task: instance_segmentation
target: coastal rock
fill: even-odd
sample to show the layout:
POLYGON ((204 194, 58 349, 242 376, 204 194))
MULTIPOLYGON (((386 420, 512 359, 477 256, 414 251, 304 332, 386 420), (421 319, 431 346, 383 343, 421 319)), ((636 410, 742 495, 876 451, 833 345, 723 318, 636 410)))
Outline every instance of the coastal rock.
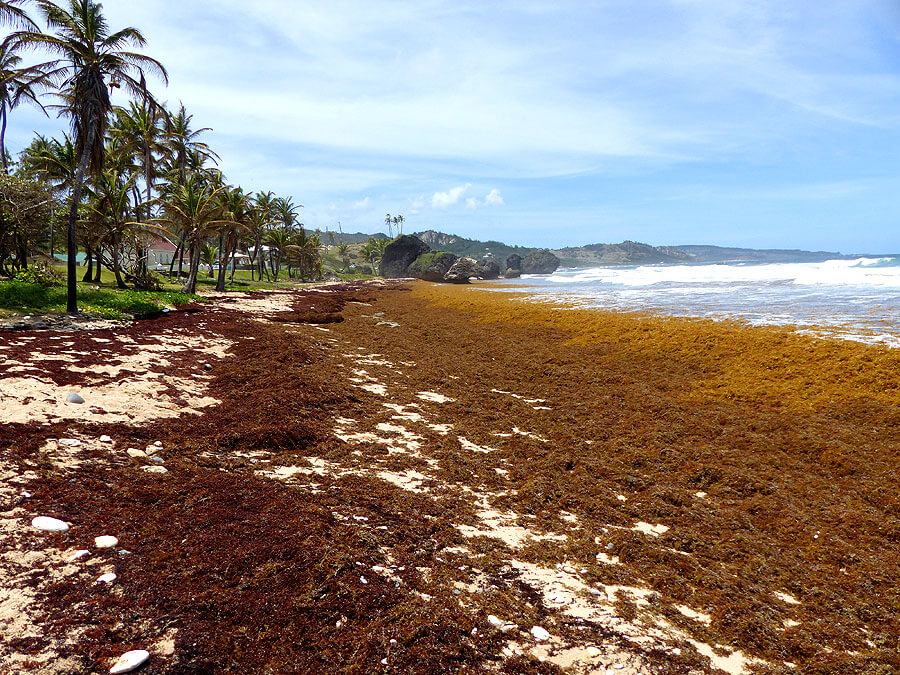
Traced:
POLYGON ((538 626, 534 626, 531 630, 531 633, 535 640, 541 642, 549 640, 550 636, 548 631, 542 627, 538 626))
POLYGON ((522 274, 552 274, 560 267, 560 260, 552 253, 548 250, 544 249, 529 253, 522 262, 521 267, 522 274))
POLYGON ((419 256, 429 251, 430 247, 415 236, 409 235, 401 235, 385 248, 379 267, 380 275, 385 278, 406 278, 410 266, 419 256))
POLYGON ((478 276, 481 278, 490 280, 499 278, 500 274, 500 267, 498 263, 491 260, 481 261, 478 265, 478 276))
POLYGON ((96 548, 101 549, 106 549, 113 548, 118 545, 119 541, 116 537, 112 536, 99 536, 95 538, 95 544, 96 548))
POLYGON ((438 251, 429 251, 421 255, 411 264, 407 270, 407 274, 412 277, 432 282, 442 282, 445 276, 449 271, 458 259, 457 255, 448 252, 438 251))
POLYGON ((75 404, 84 404, 86 400, 79 395, 80 394, 74 393, 70 393, 67 397, 67 402, 75 404))
POLYGON ((505 279, 515 279, 521 277, 521 269, 507 269, 504 275, 505 279))
POLYGON ((459 258, 453 265, 444 277, 444 281, 451 283, 457 283, 459 284, 468 283, 471 278, 479 276, 478 271, 478 262, 471 258, 459 258))
POLYGON ((69 529, 69 525, 63 521, 54 518, 40 516, 42 517, 35 517, 31 522, 32 527, 38 530, 48 532, 67 532, 69 529))
POLYGON ((522 257, 517 254, 512 254, 507 257, 506 264, 507 271, 512 270, 521 270, 522 262, 522 257))
POLYGON ((149 652, 145 650, 134 650, 123 654, 110 669, 110 675, 116 675, 133 672, 143 666, 150 658, 149 652))

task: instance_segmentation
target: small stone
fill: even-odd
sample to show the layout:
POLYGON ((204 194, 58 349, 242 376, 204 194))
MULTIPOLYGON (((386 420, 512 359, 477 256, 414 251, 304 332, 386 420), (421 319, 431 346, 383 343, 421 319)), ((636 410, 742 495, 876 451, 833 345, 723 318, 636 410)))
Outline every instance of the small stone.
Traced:
POLYGON ((360 581, 362 584, 367 585, 368 583, 367 579, 364 577, 360 577, 360 581))
POLYGON ((207 371, 211 371, 212 369, 212 365, 208 363, 204 364, 204 369, 207 371))
POLYGON ((110 436, 106 435, 102 435, 98 440, 102 443, 111 443, 114 441, 113 440, 110 436))
POLYGON ((506 634, 514 632, 518 630, 518 626, 514 624, 506 624, 501 628, 501 632, 506 633, 506 634))
POLYGON ((84 558, 90 555, 90 552, 87 550, 81 549, 83 550, 78 550, 73 553, 67 560, 67 562, 72 563, 84 558))
POLYGON ((157 440, 157 441, 154 442, 153 445, 160 448, 163 447, 163 443, 162 442, 157 440))
POLYGON ((550 634, 547 630, 540 626, 534 626, 531 630, 531 634, 537 641, 541 642, 546 641, 550 638, 550 634))
POLYGON ((503 622, 496 616, 491 614, 487 616, 488 622, 493 626, 498 628, 502 626, 503 622))
POLYGON ((113 548, 118 545, 119 541, 116 537, 112 536, 99 536, 95 538, 95 546, 99 549, 106 549, 113 548))
POLYGON ((145 447, 145 453, 148 454, 156 452, 158 449, 156 446, 152 445, 145 447))
POLYGON ((82 445, 82 441, 77 439, 59 439, 58 444, 67 447, 78 447, 82 445))
POLYGON ((147 466, 145 467, 141 467, 144 472, 155 474, 164 474, 169 472, 165 467, 161 466, 147 466))
POLYGON ((149 660, 150 656, 149 652, 145 650, 134 650, 123 654, 110 669, 110 675, 115 675, 132 672, 136 670, 145 664, 149 660))
POLYGON ((97 583, 109 584, 113 583, 117 579, 117 575, 114 573, 107 573, 97 578, 97 583))
POLYGON ((31 522, 32 527, 39 530, 49 532, 67 532, 69 529, 69 525, 63 521, 49 517, 36 517, 31 522))
POLYGON ((595 596, 600 596, 601 594, 601 592, 597 589, 590 589, 591 594, 595 596))
POLYGON ((164 459, 157 455, 155 455, 150 457, 150 461, 154 462, 156 464, 162 464, 164 463, 164 459))
POLYGON ((594 658, 600 655, 601 651, 595 646, 590 646, 586 651, 589 657, 594 658))
POLYGON ((146 452, 135 448, 128 448, 127 453, 130 457, 138 459, 147 457, 146 452))
POLYGON ((79 394, 75 393, 70 393, 67 397, 67 402, 75 404, 84 404, 85 400, 79 394))
POLYGON ((383 658, 381 661, 382 666, 383 665, 387 665, 388 661, 387 662, 387 658, 383 658))

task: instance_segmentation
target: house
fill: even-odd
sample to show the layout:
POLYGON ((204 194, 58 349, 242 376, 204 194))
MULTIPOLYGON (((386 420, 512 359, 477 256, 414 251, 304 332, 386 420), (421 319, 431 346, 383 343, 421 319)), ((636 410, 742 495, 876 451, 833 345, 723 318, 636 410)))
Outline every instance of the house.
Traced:
MULTIPOLYGON (((155 237, 148 248, 148 269, 157 270, 167 269, 174 259, 178 263, 175 257, 178 247, 166 238, 162 237, 155 237)), ((187 257, 182 251, 181 256, 185 264, 190 264, 187 257)))

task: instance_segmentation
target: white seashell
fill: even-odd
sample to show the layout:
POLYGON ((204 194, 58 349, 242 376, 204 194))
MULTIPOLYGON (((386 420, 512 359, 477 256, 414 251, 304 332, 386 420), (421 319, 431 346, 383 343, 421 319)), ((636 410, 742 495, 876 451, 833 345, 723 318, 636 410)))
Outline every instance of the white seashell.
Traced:
POLYGON ((123 654, 112 667, 109 671, 111 675, 115 675, 132 672, 145 664, 149 660, 150 656, 149 652, 145 650, 134 650, 123 654))

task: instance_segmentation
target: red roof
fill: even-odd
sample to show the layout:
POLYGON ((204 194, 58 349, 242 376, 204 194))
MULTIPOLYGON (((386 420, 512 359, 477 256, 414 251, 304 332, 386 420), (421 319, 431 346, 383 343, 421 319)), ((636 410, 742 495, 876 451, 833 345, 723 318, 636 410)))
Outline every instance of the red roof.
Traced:
POLYGON ((159 251, 174 252, 177 250, 177 246, 168 240, 162 237, 156 237, 150 245, 150 250, 159 251))

